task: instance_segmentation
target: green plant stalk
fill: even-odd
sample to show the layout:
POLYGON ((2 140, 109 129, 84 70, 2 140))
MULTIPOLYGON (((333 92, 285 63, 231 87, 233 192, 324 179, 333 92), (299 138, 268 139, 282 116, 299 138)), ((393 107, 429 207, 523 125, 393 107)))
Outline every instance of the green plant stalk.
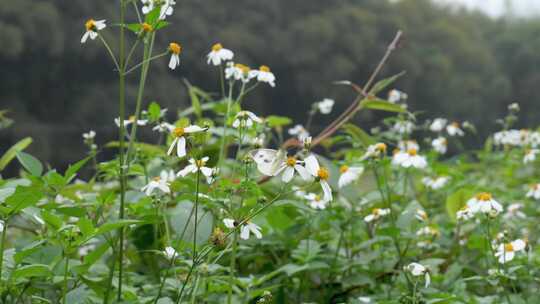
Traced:
POLYGON ((129 171, 130 163, 130 157, 132 153, 135 140, 137 132, 137 120, 139 119, 142 105, 142 101, 147 77, 150 64, 150 62, 148 59, 151 55, 155 38, 155 33, 153 33, 149 44, 147 43, 144 44, 143 61, 141 72, 139 85, 136 102, 135 117, 135 121, 132 125, 131 132, 129 140, 128 149, 124 161, 124 165, 129 171))
POLYGON ((193 245, 193 253, 192 262, 194 265, 197 257, 197 237, 198 217, 198 210, 199 196, 200 178, 200 174, 201 172, 199 167, 196 174, 196 193, 195 204, 194 209, 195 207, 194 216, 194 224, 193 245))
MULTIPOLYGON (((119 157, 120 189, 120 204, 119 215, 120 219, 124 218, 126 182, 126 173, 124 170, 124 164, 125 128, 124 120, 125 116, 125 76, 124 72, 125 68, 125 28, 123 25, 125 22, 125 12, 126 4, 124 0, 120 0, 120 25, 119 60, 120 64, 119 79, 119 115, 120 119, 119 144, 119 157)), ((118 252, 119 254, 118 259, 119 267, 118 288, 117 299, 120 303, 122 296, 122 286, 123 264, 123 255, 124 233, 123 227, 120 227, 118 231, 119 235, 118 252)), ((104 300, 108 303, 108 297, 104 300)), ((109 290, 108 288, 106 295, 108 295, 109 290)), ((113 262, 113 268, 115 266, 113 262)))
POLYGON ((8 222, 6 219, 4 222, 4 226, 1 237, 0 244, 0 282, 2 279, 3 259, 4 255, 5 243, 6 243, 7 235, 8 222))
POLYGON ((235 232, 234 234, 232 246, 231 259, 230 263, 229 280, 229 284, 227 302, 229 304, 233 303, 232 302, 233 288, 235 272, 236 262, 237 245, 238 239, 238 232, 235 232))
POLYGON ((229 118, 232 105, 232 95, 233 83, 231 80, 229 83, 229 91, 227 101, 227 109, 226 114, 224 118, 223 125, 222 138, 219 156, 218 164, 218 168, 221 168, 222 163, 224 159, 226 156, 226 131, 228 120, 229 118))
POLYGON ((68 288, 68 278, 69 262, 69 258, 66 254, 66 260, 64 270, 64 280, 62 298, 62 303, 65 304, 66 304, 66 296, 68 288))

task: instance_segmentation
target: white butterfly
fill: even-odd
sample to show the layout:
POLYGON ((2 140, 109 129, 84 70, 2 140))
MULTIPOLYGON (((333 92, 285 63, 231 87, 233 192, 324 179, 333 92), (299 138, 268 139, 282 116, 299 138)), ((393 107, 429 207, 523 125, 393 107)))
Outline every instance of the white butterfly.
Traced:
POLYGON ((258 170, 263 174, 269 176, 275 176, 280 173, 283 169, 287 158, 287 154, 285 150, 262 149, 258 149, 250 151, 250 155, 257 165, 258 170))

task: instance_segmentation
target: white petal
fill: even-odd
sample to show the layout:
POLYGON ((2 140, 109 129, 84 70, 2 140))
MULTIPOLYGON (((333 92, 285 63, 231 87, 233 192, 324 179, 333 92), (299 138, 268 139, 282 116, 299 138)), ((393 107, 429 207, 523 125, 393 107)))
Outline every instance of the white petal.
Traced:
POLYGON ((177 149, 177 156, 180 157, 184 157, 186 154, 186 140, 184 137, 180 137, 178 138, 177 149))
POLYGON ((174 138, 174 140, 172 141, 170 146, 167 152, 167 155, 171 155, 172 152, 174 148, 175 144, 177 144, 178 138, 174 138))
POLYGON ((250 231, 249 228, 245 225, 241 227, 240 239, 241 238, 245 240, 248 240, 249 238, 250 231))
POLYGON ((315 156, 314 155, 310 155, 304 160, 305 162, 305 166, 308 172, 312 175, 316 177, 318 174, 319 168, 320 170, 319 164, 315 156))
POLYGON ((177 173, 177 176, 180 176, 184 177, 189 174, 197 171, 197 167, 195 166, 196 165, 190 164, 183 169, 177 173))
POLYGON ((321 179, 320 183, 323 190, 324 196, 324 201, 332 201, 332 191, 329 184, 326 181, 322 180, 321 179))
POLYGON ((208 177, 212 176, 212 169, 207 167, 201 167, 200 169, 204 176, 208 177))
POLYGON ((88 30, 87 33, 86 31, 82 37, 81 42, 81 43, 85 43, 87 40, 89 36, 90 32, 88 30))
POLYGON ((224 225, 228 228, 232 228, 231 229, 235 228, 234 226, 234 222, 236 222, 232 219, 228 218, 224 219, 223 220, 224 225))
POLYGON ((289 166, 287 166, 287 168, 283 171, 282 180, 283 182, 287 183, 291 181, 294 176, 294 168, 289 166))
POLYGON ((294 167, 296 170, 304 180, 307 180, 311 179, 311 176, 307 170, 307 169, 302 166, 297 164, 294 167))

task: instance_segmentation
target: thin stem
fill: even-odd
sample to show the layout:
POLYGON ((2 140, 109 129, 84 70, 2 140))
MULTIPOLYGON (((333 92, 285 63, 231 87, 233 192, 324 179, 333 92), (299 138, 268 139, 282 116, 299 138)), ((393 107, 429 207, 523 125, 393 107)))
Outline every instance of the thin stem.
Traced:
POLYGON ((113 61, 117 70, 117 71, 121 71, 121 67, 120 67, 116 58, 116 57, 112 51, 110 47, 106 41, 103 37, 103 36, 98 33, 98 36, 104 45, 113 61))
POLYGON ((131 60, 131 58, 135 51, 140 41, 140 39, 137 39, 133 45, 128 55, 124 64, 124 66, 127 66, 131 60))
POLYGON ((232 94, 233 82, 229 82, 229 95, 227 99, 227 109, 226 114, 224 118, 223 125, 222 138, 219 157, 218 164, 218 168, 221 168, 221 165, 223 161, 226 156, 226 130, 228 121, 230 114, 232 103, 232 94))
MULTIPOLYGON (((149 62, 167 55, 170 52, 166 51, 162 53, 146 59, 136 65, 132 67, 124 73, 126 75, 132 72, 141 66, 145 65, 149 62)), ((153 41, 153 38, 152 39, 153 41)))
MULTIPOLYGON (((125 207, 126 176, 125 175, 124 166, 125 126, 124 122, 125 114, 125 75, 124 71, 125 67, 124 63, 125 61, 125 26, 120 26, 120 41, 119 60, 121 65, 119 68, 119 114, 120 118, 119 145, 119 150, 120 192, 120 197, 119 218, 124 219, 125 207)), ((118 251, 119 253, 118 257, 119 269, 118 286, 117 301, 121 303, 122 295, 123 254, 124 240, 124 228, 120 227, 118 230, 119 236, 119 247, 118 251)), ((125 0, 120 0, 120 24, 125 24, 125 0)))
POLYGON ((228 292, 227 303, 230 304, 232 303, 233 288, 236 263, 237 241, 238 243, 238 233, 234 233, 231 256, 230 266, 229 277, 229 281, 228 292))
POLYGON ((0 282, 2 279, 2 275, 3 261, 5 246, 7 236, 8 222, 6 219, 3 223, 3 227, 0 244, 0 282))
POLYGON ((66 304, 66 296, 68 288, 68 278, 69 262, 69 258, 66 254, 66 260, 64 270, 64 283, 63 288, 62 303, 65 304, 66 304))
POLYGON ((195 204, 194 209, 195 207, 194 220, 194 224, 193 245, 193 253, 192 262, 194 265, 197 257, 197 237, 198 217, 198 210, 199 196, 200 176, 200 168, 198 168, 196 175, 196 193, 195 204))

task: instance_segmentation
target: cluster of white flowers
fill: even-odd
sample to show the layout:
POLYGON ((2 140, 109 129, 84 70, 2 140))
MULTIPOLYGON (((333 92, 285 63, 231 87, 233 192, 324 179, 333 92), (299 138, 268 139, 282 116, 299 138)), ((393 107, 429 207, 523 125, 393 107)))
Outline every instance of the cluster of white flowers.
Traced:
POLYGON ((330 114, 335 103, 335 101, 331 99, 327 98, 323 99, 323 100, 316 103, 317 108, 320 112, 322 114, 330 114))
POLYGON ((533 198, 537 200, 539 200, 540 198, 540 183, 536 183, 538 184, 533 184, 529 186, 529 190, 526 195, 526 197, 533 198))
POLYGON ((523 129, 519 130, 515 129, 511 129, 509 130, 505 130, 494 133, 493 138, 495 145, 504 145, 520 147, 521 146, 530 146, 535 148, 540 145, 540 132, 523 129))
POLYGON ((388 92, 388 96, 387 100, 391 103, 396 103, 407 100, 408 99, 408 95, 405 93, 396 89, 393 89, 388 92))
POLYGON ((405 266, 405 271, 409 271, 408 272, 415 277, 422 276, 424 276, 425 284, 425 288, 426 288, 430 285, 431 281, 429 270, 424 266, 418 263, 410 263, 409 265, 405 266))
POLYGON ((374 208, 370 214, 364 217, 364 221, 367 223, 377 220, 389 214, 390 214, 391 210, 387 208, 374 208))
POLYGON ((487 214, 488 215, 495 216, 502 212, 503 208, 501 204, 494 199, 493 200, 492 193, 482 192, 467 201, 467 206, 470 211, 473 215, 479 213, 487 214))
POLYGON ((413 122, 405 120, 406 121, 398 121, 393 125, 392 130, 398 133, 399 134, 411 134, 415 126, 413 122))
POLYGON ((297 140, 303 141, 310 136, 309 132, 303 126, 299 124, 298 124, 288 130, 289 135, 294 136, 295 136, 299 139, 297 140))

